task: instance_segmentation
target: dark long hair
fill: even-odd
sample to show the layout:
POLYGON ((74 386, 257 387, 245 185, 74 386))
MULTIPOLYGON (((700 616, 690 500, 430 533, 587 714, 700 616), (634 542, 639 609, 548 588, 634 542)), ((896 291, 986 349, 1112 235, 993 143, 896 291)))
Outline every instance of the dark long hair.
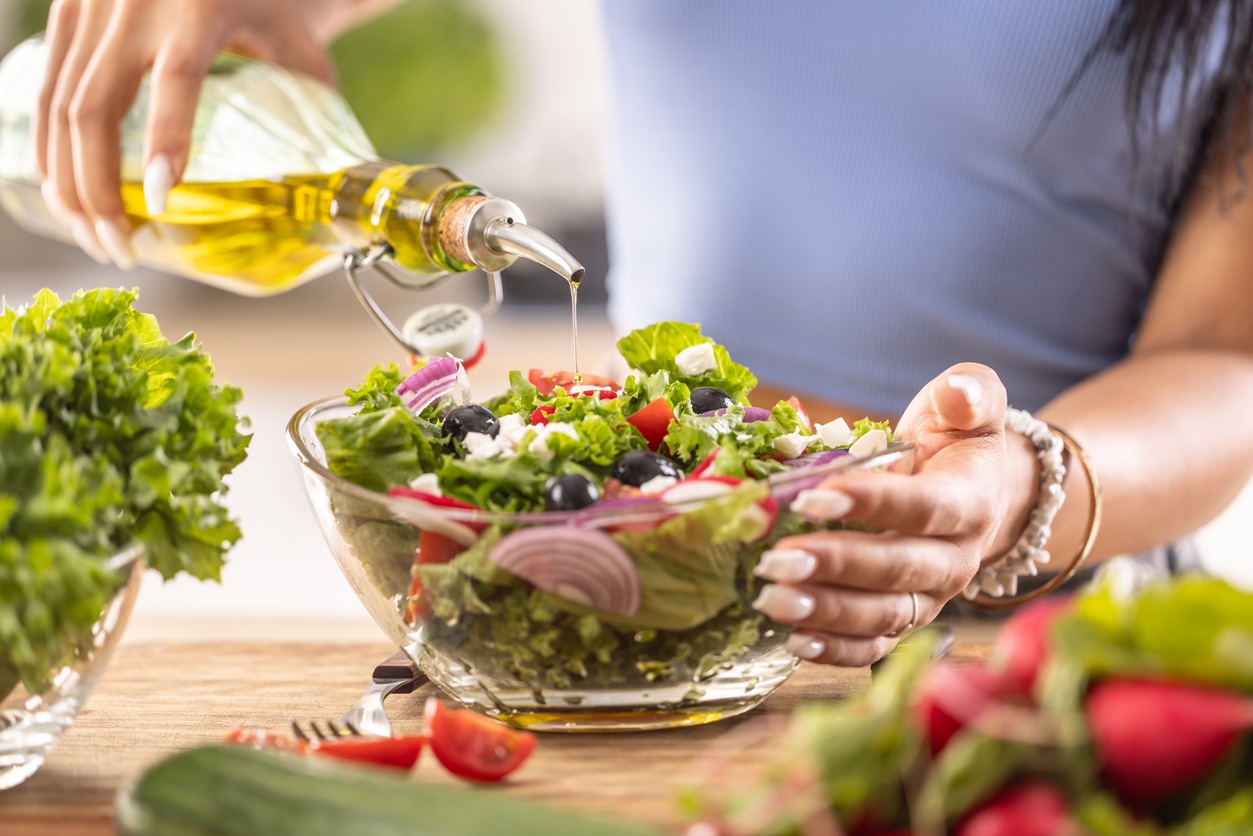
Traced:
POLYGON ((1223 154, 1224 162, 1239 169, 1243 192, 1247 191, 1247 175, 1239 165, 1239 158, 1253 146, 1253 132, 1245 130, 1251 118, 1250 97, 1253 92, 1253 0, 1121 0, 1101 36, 1085 58, 1075 81, 1102 51, 1109 50, 1129 56, 1129 68, 1126 86, 1126 113, 1132 137, 1133 167, 1138 166, 1146 150, 1155 164, 1166 164, 1168 194, 1178 194, 1204 156, 1223 154), (1176 128, 1178 134, 1173 159, 1163 161, 1157 148, 1143 149, 1137 141, 1137 127, 1158 118, 1170 74, 1179 72, 1181 105, 1215 45, 1214 37, 1223 38, 1215 97, 1209 108, 1180 108, 1181 115, 1192 113, 1191 121, 1183 117, 1176 128), (1183 140, 1199 136, 1200 146, 1183 140))

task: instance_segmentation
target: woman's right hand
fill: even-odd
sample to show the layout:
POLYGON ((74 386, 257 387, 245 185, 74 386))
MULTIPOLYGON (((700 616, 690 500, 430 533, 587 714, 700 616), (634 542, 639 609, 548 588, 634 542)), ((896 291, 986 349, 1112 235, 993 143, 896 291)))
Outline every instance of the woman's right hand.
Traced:
POLYGON ((181 178, 187 162, 192 128, 201 87, 211 62, 220 51, 231 49, 332 83, 332 62, 317 35, 317 21, 308 19, 328 4, 320 0, 53 0, 45 38, 49 55, 35 126, 36 150, 44 198, 51 211, 67 224, 80 246, 97 260, 127 268, 136 263, 128 241, 131 230, 123 208, 120 190, 120 124, 133 104, 144 74, 151 70, 150 102, 143 154, 144 192, 150 215, 163 213, 167 193, 181 178))

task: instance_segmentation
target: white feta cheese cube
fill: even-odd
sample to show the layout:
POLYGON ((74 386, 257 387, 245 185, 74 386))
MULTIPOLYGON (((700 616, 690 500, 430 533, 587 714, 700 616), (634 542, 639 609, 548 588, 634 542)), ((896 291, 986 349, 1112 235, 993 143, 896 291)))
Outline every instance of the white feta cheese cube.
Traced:
POLYGON ((524 436, 531 430, 531 426, 526 423, 524 417, 516 412, 500 416, 497 438, 502 444, 506 445, 511 449, 516 449, 524 436))
POLYGON ((675 357, 676 366, 682 375, 686 377, 693 377, 718 368, 713 343, 708 342, 692 346, 679 352, 675 357))
POLYGON ((442 493, 440 489, 437 474, 428 472, 422 474, 411 481, 409 485, 412 489, 440 497, 442 493))
POLYGON ((887 445, 887 435, 882 429, 873 429, 864 434, 851 445, 848 452, 857 457, 865 457, 886 449, 887 445))
POLYGON ((816 424, 815 429, 818 436, 827 447, 834 448, 846 447, 852 440, 852 430, 844 419, 840 417, 833 421, 823 424, 816 424))
POLYGON ((777 437, 774 441, 774 448, 788 459, 793 459, 803 454, 810 444, 817 440, 818 436, 810 435, 803 435, 799 433, 790 433, 777 437))
POLYGON ((578 440, 579 437, 577 431, 571 424, 563 422, 554 422, 545 425, 533 426, 529 428, 535 431, 535 436, 527 447, 528 451, 546 463, 552 460, 554 454, 549 445, 549 438, 555 434, 563 435, 578 440))
POLYGON ((467 451, 467 460, 474 460, 498 458, 506 458, 512 454, 512 449, 508 448, 497 439, 483 433, 469 432, 462 443, 467 451))

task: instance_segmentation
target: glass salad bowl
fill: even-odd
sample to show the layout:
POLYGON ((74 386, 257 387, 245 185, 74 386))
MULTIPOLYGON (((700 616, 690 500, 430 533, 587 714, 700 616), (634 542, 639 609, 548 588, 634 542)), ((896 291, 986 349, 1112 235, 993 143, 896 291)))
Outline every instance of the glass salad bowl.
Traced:
POLYGON ((33 694, 17 682, 12 666, 0 648, 0 791, 17 786, 36 772, 72 724, 102 674, 119 641, 137 598, 145 566, 143 546, 131 545, 109 559, 108 567, 121 575, 120 585, 105 605, 98 620, 73 644, 69 657, 55 664, 44 678, 47 684, 33 694))
POLYGON ((415 490, 372 491, 332 473, 316 429, 320 423, 349 417, 358 409, 340 397, 302 407, 290 420, 287 434, 320 527, 343 574, 378 625, 436 685, 464 705, 517 726, 548 731, 621 731, 703 724, 748 711, 784 682, 799 662, 782 647, 789 630, 751 608, 761 584, 752 572, 763 550, 782 535, 812 527, 789 510, 792 498, 827 475, 855 469, 911 467, 912 445, 896 442, 870 456, 858 457, 842 452, 816 457, 811 465, 733 486, 713 479, 688 482, 691 489, 650 497, 599 502, 576 511, 485 512, 415 490))

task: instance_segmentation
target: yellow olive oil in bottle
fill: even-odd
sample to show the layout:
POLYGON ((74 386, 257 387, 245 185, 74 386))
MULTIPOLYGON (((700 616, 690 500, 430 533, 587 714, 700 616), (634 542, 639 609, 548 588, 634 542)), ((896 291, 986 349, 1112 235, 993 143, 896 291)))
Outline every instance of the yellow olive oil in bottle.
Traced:
MULTIPOLYGON (((195 120, 190 158, 181 182, 170 192, 164 213, 149 216, 142 189, 142 152, 148 102, 147 80, 122 125, 121 195, 135 234, 132 241, 139 263, 246 295, 261 296, 284 292, 343 264, 345 250, 363 253, 383 247, 388 257, 418 278, 482 268, 497 273, 520 256, 532 259, 577 282, 583 268, 549 237, 525 224, 519 208, 438 166, 381 162, 347 104, 337 92, 316 81, 252 59, 225 53, 215 61, 204 85, 195 120)), ((40 193, 32 130, 46 61, 46 48, 38 37, 19 45, 0 64, 0 204, 25 230, 69 241, 73 238, 46 207, 40 193)))

